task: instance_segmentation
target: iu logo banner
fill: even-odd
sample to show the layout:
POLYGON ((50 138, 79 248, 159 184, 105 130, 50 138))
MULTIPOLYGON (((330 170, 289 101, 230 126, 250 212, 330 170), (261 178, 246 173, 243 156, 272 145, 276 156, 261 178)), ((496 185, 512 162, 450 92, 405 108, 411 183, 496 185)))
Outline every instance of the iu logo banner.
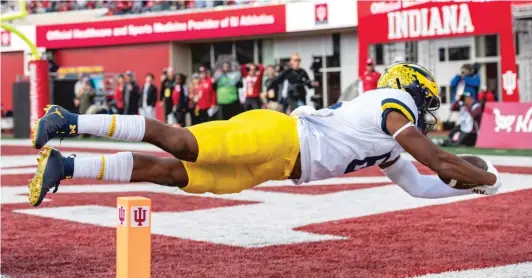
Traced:
POLYGON ((327 24, 328 22, 328 4, 326 3, 323 3, 319 4, 315 4, 315 23, 318 24, 327 24))
POLYGON ((118 215, 118 225, 121 226, 126 226, 126 210, 122 205, 118 205, 117 209, 118 215))
POLYGON ((532 149, 532 103, 510 103, 487 103, 482 118, 481 126, 477 143, 477 147, 499 148, 526 149, 532 149))
POLYGON ((151 213, 148 206, 135 206, 131 207, 131 217, 130 226, 133 227, 149 227, 150 223, 150 213, 151 213))
POLYGON ((507 70, 502 76, 502 78, 503 88, 507 95, 513 95, 514 91, 517 87, 517 74, 511 71, 511 70, 507 70))

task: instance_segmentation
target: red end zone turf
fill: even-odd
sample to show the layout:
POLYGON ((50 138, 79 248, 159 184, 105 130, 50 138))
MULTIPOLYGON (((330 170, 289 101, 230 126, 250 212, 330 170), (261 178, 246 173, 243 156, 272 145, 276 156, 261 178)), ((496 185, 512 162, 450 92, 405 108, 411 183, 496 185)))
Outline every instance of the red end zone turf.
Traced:
MULTIPOLYGON (((489 267, 532 261, 532 220, 532 190, 528 189, 487 197, 441 205, 436 205, 352 218, 348 218, 295 227, 295 230, 314 234, 342 236, 347 239, 280 245, 256 248, 245 248, 159 235, 152 235, 152 277, 383 277, 406 277, 447 271, 489 267)), ((13 212, 22 209, 33 209, 27 204, 2 204, 2 273, 14 277, 44 278, 51 277, 115 277, 115 229, 106 227, 13 212)), ((258 217, 253 209, 256 202, 147 192, 129 193, 61 193, 61 186, 58 194, 51 194, 51 202, 44 202, 41 208, 58 208, 72 206, 91 206, 114 207, 117 196, 140 195, 152 198, 154 212, 191 212, 219 208, 244 208, 234 219, 258 217)), ((259 188, 256 193, 299 194, 306 198, 355 190, 372 190, 380 188, 386 184, 342 184, 329 186, 311 186, 293 187, 287 186, 259 188)), ((2 184, 10 184, 4 190, 20 186, 20 175, 1 176, 2 184)), ((352 176, 375 175, 373 168, 352 176)), ((291 218, 291 211, 285 211, 285 218, 291 218)), ((271 218, 260 219, 267 225, 271 218)), ((316 206, 335 205, 315 203, 316 206)), ((353 206, 359 200, 352 198, 353 206)), ((528 175, 524 182, 532 181, 528 175)), ((246 229, 244 225, 236 229, 246 229)))

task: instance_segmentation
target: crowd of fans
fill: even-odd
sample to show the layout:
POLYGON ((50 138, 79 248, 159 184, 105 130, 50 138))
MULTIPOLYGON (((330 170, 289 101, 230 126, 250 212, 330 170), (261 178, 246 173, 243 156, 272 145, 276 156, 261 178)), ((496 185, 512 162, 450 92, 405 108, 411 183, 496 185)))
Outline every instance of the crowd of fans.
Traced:
MULTIPOLYGON (((270 0, 233 0, 229 1, 195 0, 168 0, 134 1, 100 0, 78 0, 62 1, 42 0, 38 1, 34 0, 27 0, 26 5, 28 13, 35 13, 58 12, 77 10, 82 10, 104 8, 108 9, 108 15, 114 15, 149 12, 154 11, 163 11, 180 10, 200 8, 212 8, 220 6, 240 5, 251 4, 258 2, 263 3, 274 2, 270 0)), ((6 8, 6 10, 15 9, 15 4, 19 5, 14 1, 2 1, 2 8, 6 8)))
POLYGON ((75 93, 74 103, 80 114, 109 113, 132 115, 138 114, 150 118, 155 118, 155 111, 158 104, 164 113, 164 121, 171 125, 187 126, 218 119, 226 120, 244 111, 255 109, 269 109, 287 113, 302 105, 306 105, 307 90, 320 84, 311 80, 305 70, 300 68, 301 58, 299 54, 294 53, 286 67, 270 65, 245 64, 237 67, 234 62, 223 62, 220 67, 213 70, 202 66, 189 77, 181 73, 176 73, 171 66, 163 70, 160 84, 154 84, 155 76, 149 72, 144 78, 143 84, 137 84, 133 73, 129 72, 117 76, 115 81, 116 85, 113 94, 107 96, 104 102, 95 101, 96 94, 90 77, 86 75, 80 75, 74 89, 75 93))

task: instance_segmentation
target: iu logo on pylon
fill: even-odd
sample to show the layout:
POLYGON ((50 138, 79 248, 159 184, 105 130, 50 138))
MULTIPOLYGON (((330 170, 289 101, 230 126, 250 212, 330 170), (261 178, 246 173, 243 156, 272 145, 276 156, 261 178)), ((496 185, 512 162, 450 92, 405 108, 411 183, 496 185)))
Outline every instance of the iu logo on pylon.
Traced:
POLYGON ((123 226, 127 225, 126 224, 126 211, 124 207, 120 205, 119 205, 117 209, 118 209, 118 219, 119 221, 118 225, 123 226))
POLYGON ((503 89, 504 89, 506 94, 509 95, 513 95, 514 91, 517 87, 517 74, 510 70, 507 70, 502 76, 503 89))
POLYGON ((130 222, 131 227, 149 227, 150 221, 150 214, 149 207, 147 206, 139 206, 135 207, 131 207, 131 213, 132 221, 130 222))

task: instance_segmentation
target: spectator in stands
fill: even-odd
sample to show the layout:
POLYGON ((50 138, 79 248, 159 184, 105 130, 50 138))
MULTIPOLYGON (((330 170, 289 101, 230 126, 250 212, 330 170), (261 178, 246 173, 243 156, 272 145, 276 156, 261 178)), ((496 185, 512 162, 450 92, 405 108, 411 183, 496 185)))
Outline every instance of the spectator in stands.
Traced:
MULTIPOLYGON (((189 86, 188 85, 189 108, 191 112, 191 124, 194 125, 202 122, 200 118, 202 118, 201 116, 199 103, 203 96, 201 88, 201 81, 199 76, 193 77, 189 86)), ((208 121, 208 114, 207 117, 204 121, 208 121)), ((205 115, 207 112, 205 109, 205 115)))
POLYGON ((133 7, 133 1, 116 1, 116 7, 115 14, 118 15, 125 14, 131 12, 133 7))
POLYGON ((494 92, 492 91, 494 90, 487 89, 489 88, 485 85, 482 85, 478 94, 478 98, 480 102, 492 102, 496 101, 496 97, 494 92))
POLYGON ((124 115, 137 115, 139 108, 139 98, 140 96, 139 91, 139 87, 134 79, 132 72, 129 71, 124 75, 125 79, 125 88, 123 92, 124 108, 124 115))
POLYGON ((211 2, 212 1, 202 0, 195 0, 194 3, 194 7, 197 8, 206 8, 207 6, 207 2, 211 2))
MULTIPOLYGON (((168 0, 128 1, 114 0, 110 1, 106 0, 88 0, 66 1, 51 1, 47 0, 43 1, 31 0, 26 0, 28 13, 58 12, 62 11, 79 10, 101 8, 108 8, 107 15, 118 15, 154 11, 177 10, 200 8, 211 8, 226 5, 226 6, 251 4, 256 1, 247 0, 225 1, 199 0, 192 1, 190 0, 168 0)), ((16 10, 15 5, 7 5, 12 1, 8 1, 2 7, 2 11, 16 10)))
POLYGON ((175 124, 175 121, 171 120, 176 116, 172 114, 174 105, 172 98, 172 93, 174 89, 175 83, 175 74, 173 69, 174 68, 170 67, 165 70, 163 70, 163 74, 161 78, 161 82, 160 93, 159 97, 161 101, 161 105, 164 109, 165 120, 167 124, 175 124))
POLYGON ((217 100, 218 105, 220 110, 219 117, 222 120, 227 120, 240 113, 241 109, 238 96, 237 83, 241 80, 241 75, 240 71, 235 71, 231 68, 231 64, 228 62, 224 62, 221 71, 219 68, 215 73, 214 78, 216 86, 217 100))
POLYGON ((76 94, 76 98, 74 102, 76 107, 78 107, 79 114, 86 114, 86 113, 89 108, 93 103, 93 101, 95 94, 90 84, 90 81, 88 77, 84 77, 82 87, 80 91, 76 94))
POLYGON ((180 126, 185 127, 186 125, 186 114, 190 112, 192 107, 190 107, 189 103, 188 88, 186 84, 186 76, 180 73, 176 75, 174 89, 172 93, 172 102, 174 105, 173 109, 177 122, 180 126))
POLYGON ((480 63, 474 63, 472 66, 472 74, 474 75, 478 75, 479 73, 480 67, 481 67, 480 63))
POLYGON ((285 88, 287 91, 287 96, 286 101, 291 111, 295 110, 298 106, 306 105, 306 87, 310 89, 319 85, 316 81, 311 81, 306 71, 300 67, 301 61, 301 57, 298 52, 291 55, 289 63, 290 67, 279 74, 270 84, 267 89, 268 91, 278 87, 285 82, 285 88))
POLYGON ((124 76, 121 74, 117 76, 117 84, 115 89, 114 100, 113 100, 119 113, 122 114, 124 113, 124 100, 123 100, 125 88, 125 80, 124 76))
POLYGON ((374 61, 370 58, 368 58, 366 62, 366 70, 363 75, 360 79, 362 83, 362 92, 366 92, 377 88, 377 84, 381 74, 375 70, 375 66, 374 61))
POLYGON ((480 84, 480 78, 478 74, 474 74, 471 65, 467 64, 462 66, 460 74, 457 74, 451 81, 450 87, 451 89, 451 101, 453 102, 455 101, 455 97, 463 95, 465 92, 469 92, 472 95, 473 99, 478 100, 477 96, 480 84))
POLYGON ((244 110, 260 109, 262 105, 260 97, 261 90, 262 84, 262 79, 264 71, 264 67, 261 65, 257 65, 250 63, 246 65, 242 65, 241 70, 244 77, 242 81, 243 85, 242 91, 244 95, 245 102, 244 103, 244 110))
POLYGON ((270 65, 266 67, 262 81, 261 99, 262 99, 264 103, 275 102, 279 102, 278 94, 280 87, 277 87, 270 90, 268 90, 268 88, 273 81, 277 74, 276 73, 274 67, 270 65))
POLYGON ((480 102, 482 111, 484 111, 486 103, 489 102, 495 102, 496 100, 495 93, 491 90, 488 89, 486 85, 482 85, 478 94, 479 104, 480 102))
POLYGON ((216 92, 214 89, 213 84, 214 80, 210 75, 210 71, 204 67, 200 67, 199 71, 200 85, 201 97, 199 101, 200 115, 199 122, 205 122, 209 120, 216 110, 217 100, 216 96, 216 92))
POLYGON ((140 108, 140 115, 149 118, 155 118, 155 104, 157 100, 157 89, 153 84, 154 76, 152 73, 148 73, 145 78, 145 82, 142 89, 142 93, 139 104, 140 108))
POLYGON ((81 73, 79 73, 78 76, 78 81, 75 83, 74 88, 74 92, 76 97, 78 97, 80 95, 81 95, 84 85, 85 74, 81 73))
POLYGON ((458 92, 457 95, 457 100, 451 105, 451 111, 459 111, 460 114, 459 125, 454 128, 450 131, 448 140, 443 145, 460 146, 474 146, 476 142, 482 112, 480 103, 476 102, 471 92, 466 91, 462 93, 458 92))
POLYGON ((133 1, 131 12, 134 13, 140 13, 144 11, 144 2, 142 1, 133 1))
POLYGON ((87 0, 76 0, 73 6, 74 9, 78 9, 79 10, 88 8, 87 5, 87 0))
POLYGON ((266 109, 274 110, 279 112, 283 112, 284 110, 283 106, 280 101, 280 98, 278 94, 280 87, 274 88, 270 90, 267 90, 271 83, 273 81, 277 74, 273 66, 267 66, 265 69, 265 73, 263 79, 263 84, 261 96, 262 101, 267 105, 265 105, 266 109))

